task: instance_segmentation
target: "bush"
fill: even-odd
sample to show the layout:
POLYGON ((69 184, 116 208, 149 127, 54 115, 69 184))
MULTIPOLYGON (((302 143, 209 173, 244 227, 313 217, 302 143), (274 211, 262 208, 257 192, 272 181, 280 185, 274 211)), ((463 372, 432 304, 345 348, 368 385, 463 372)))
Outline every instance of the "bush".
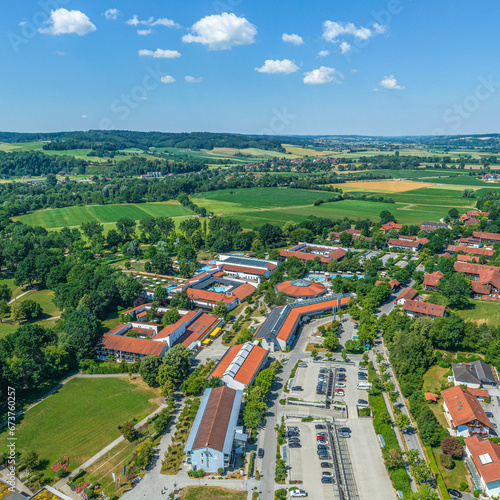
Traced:
POLYGON ((479 498, 479 491, 477 490, 476 489, 473 493, 473 494, 475 498, 479 498))
POLYGON ((217 469, 219 470, 217 471, 219 476, 222 476, 224 473, 224 469, 221 467, 217 469))
POLYGON ((442 454, 440 457, 440 461, 443 467, 449 470, 453 469, 455 465, 453 458, 449 455, 445 454, 442 454))
POLYGON ((280 489, 275 491, 275 500, 286 500, 287 496, 287 490, 284 488, 280 489))
POLYGON ((441 441, 441 449, 443 453, 455 459, 461 459, 463 454, 463 446, 459 440, 453 437, 447 437, 441 441))
POLYGON ((461 491, 465 491, 468 487, 468 486, 467 482, 463 481, 460 484, 459 490, 461 491))

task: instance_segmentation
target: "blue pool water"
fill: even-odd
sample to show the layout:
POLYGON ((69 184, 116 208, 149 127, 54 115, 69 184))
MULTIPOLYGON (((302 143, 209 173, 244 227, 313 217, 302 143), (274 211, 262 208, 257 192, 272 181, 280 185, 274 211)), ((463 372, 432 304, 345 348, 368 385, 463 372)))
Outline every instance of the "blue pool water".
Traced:
POLYGON ((212 268, 209 266, 204 266, 196 270, 197 273, 200 273, 210 271, 212 268))
POLYGON ((213 286, 212 288, 211 286, 211 291, 217 292, 220 293, 224 293, 226 291, 226 287, 221 287, 213 286))
MULTIPOLYGON (((319 282, 325 281, 325 276, 321 275, 313 275, 309 276, 310 275, 306 276, 306 279, 313 280, 319 282)), ((344 275, 332 274, 331 277, 332 280, 336 278, 338 276, 340 276, 344 278, 351 278, 355 276, 356 275, 344 275)))
POLYGON ((236 253, 234 252, 229 255, 239 256, 243 256, 245 254, 241 253, 236 253))

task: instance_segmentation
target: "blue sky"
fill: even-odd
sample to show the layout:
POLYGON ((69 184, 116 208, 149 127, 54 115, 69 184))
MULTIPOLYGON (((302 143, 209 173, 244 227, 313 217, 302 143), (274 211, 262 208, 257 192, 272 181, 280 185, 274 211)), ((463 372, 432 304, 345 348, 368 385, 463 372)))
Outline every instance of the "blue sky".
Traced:
POLYGON ((497 132, 500 107, 500 72, 498 68, 498 3, 491 0, 477 2, 458 0, 313 1, 226 0, 173 2, 117 0, 26 0, 10 3, 0 21, 0 48, 2 65, 0 131, 43 131, 109 129, 180 131, 210 131, 261 134, 324 134, 413 135, 486 133, 497 132))

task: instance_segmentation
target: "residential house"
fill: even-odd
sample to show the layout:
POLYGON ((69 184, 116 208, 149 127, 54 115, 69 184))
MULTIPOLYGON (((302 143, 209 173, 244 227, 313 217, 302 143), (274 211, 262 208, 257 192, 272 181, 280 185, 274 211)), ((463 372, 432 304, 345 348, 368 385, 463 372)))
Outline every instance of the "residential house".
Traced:
POLYGON ((487 242, 485 243, 500 243, 500 233, 494 233, 486 232, 474 231, 473 234, 474 238, 480 239, 481 243, 487 242))
POLYGON ((107 360, 110 356, 118 362, 134 362, 148 355, 163 356, 168 349, 168 345, 164 343, 145 339, 116 335, 104 334, 96 346, 97 358, 101 360, 107 360))
POLYGON ((428 274, 424 277, 423 286, 425 290, 433 291, 437 291, 440 279, 445 275, 440 271, 435 271, 435 272, 428 274))
POLYGON ((416 300, 406 300, 403 306, 403 310, 405 311, 407 315, 414 317, 432 317, 430 318, 443 317, 446 311, 446 307, 444 306, 434 304, 425 302, 421 302, 416 300))
POLYGON ((389 222, 380 226, 380 230, 385 233, 386 233, 392 229, 393 229, 399 232, 402 228, 403 226, 402 224, 398 224, 394 222, 390 221, 392 222, 389 222))
POLYGON ((469 390, 458 385, 440 392, 443 399, 443 409, 450 426, 456 433, 457 437, 466 437, 475 435, 482 437, 488 437, 493 427, 483 408, 475 396, 473 396, 469 390))
POLYGON ((483 384, 496 385, 496 381, 491 366, 481 360, 480 360, 469 363, 452 363, 453 378, 455 385, 466 385, 470 388, 481 388, 483 384))
POLYGON ((450 227, 448 223, 434 222, 425 221, 420 225, 420 229, 423 230, 430 232, 434 231, 438 229, 450 229, 450 227))
POLYGON ((475 486, 476 490, 481 491, 490 498, 500 496, 500 445, 491 441, 481 439, 476 436, 465 438, 465 448, 467 468, 468 468, 475 486))
POLYGON ((430 241, 426 238, 424 238, 413 240, 405 239, 401 238, 395 239, 390 239, 388 242, 388 247, 391 249, 395 248, 405 250, 411 250, 412 252, 416 252, 424 245, 430 241))
POLYGON ((237 426, 239 414, 243 396, 243 391, 223 386, 205 390, 203 397, 184 448, 187 461, 193 470, 202 469, 207 472, 216 473, 221 467, 224 471, 233 464, 235 455, 243 453, 247 437, 242 428, 237 426))
POLYGON ((227 350, 225 354, 211 373, 208 378, 220 378, 227 387, 238 390, 242 390, 246 387, 252 385, 259 372, 266 366, 268 359, 268 350, 265 349, 251 342, 233 346, 227 350))
POLYGON ((344 248, 306 243, 300 243, 289 249, 280 250, 280 257, 287 259, 288 258, 293 256, 304 262, 318 258, 320 259, 321 263, 327 264, 334 260, 340 261, 348 253, 344 248))
POLYGON ((447 247, 447 251, 450 255, 454 255, 459 252, 463 252, 463 253, 472 255, 478 257, 483 256, 487 261, 493 256, 494 252, 492 249, 486 248, 481 248, 469 247, 466 245, 458 244, 460 245, 450 245, 447 247))
POLYGON ((418 292, 414 289, 410 287, 402 292, 395 300, 394 303, 397 305, 402 305, 408 300, 415 300, 418 295, 418 292))
POLYGON ((391 290, 394 291, 398 289, 401 285, 398 280, 394 279, 388 282, 379 280, 375 282, 375 286, 377 286, 383 283, 387 283, 391 286, 391 290))

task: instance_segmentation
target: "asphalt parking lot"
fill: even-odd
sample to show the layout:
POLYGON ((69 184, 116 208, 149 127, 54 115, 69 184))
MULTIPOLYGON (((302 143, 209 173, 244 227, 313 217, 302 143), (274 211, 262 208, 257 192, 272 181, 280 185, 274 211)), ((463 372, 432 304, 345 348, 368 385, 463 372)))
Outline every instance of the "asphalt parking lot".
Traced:
MULTIPOLYGON (((308 494, 308 498, 315 499, 335 499, 334 490, 335 484, 323 484, 321 481, 323 471, 335 472, 333 468, 320 468, 321 461, 317 455, 317 448, 316 433, 321 431, 315 429, 315 423, 311 422, 287 422, 287 426, 294 426, 299 428, 300 436, 301 448, 288 448, 289 464, 291 467, 290 476, 292 480, 300 480, 304 482, 298 488, 305 490, 308 494)), ((328 454, 331 456, 331 449, 328 454)), ((331 463, 331 459, 326 460, 331 463)))
POLYGON ((307 368, 302 367, 298 367, 296 372, 295 379, 293 383, 293 387, 298 386, 302 387, 303 391, 290 391, 290 396, 299 398, 303 400, 312 402, 316 401, 321 402, 325 401, 325 395, 320 395, 316 394, 316 387, 317 387, 319 371, 325 365, 318 363, 307 363, 307 368))

